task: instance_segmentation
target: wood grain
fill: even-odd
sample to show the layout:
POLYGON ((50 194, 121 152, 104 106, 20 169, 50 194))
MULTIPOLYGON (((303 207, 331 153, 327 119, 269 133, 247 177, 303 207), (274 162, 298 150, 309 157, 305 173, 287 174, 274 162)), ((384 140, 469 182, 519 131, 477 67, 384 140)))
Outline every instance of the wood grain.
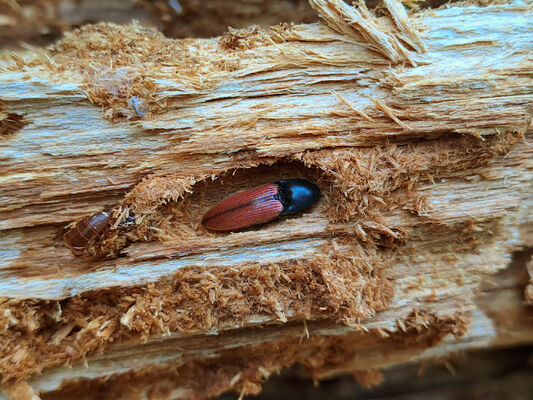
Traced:
POLYGON ((82 26, 51 47, 3 54, 0 63, 0 337, 2 352, 0 371, 7 393, 69 393, 86 385, 126 396, 167 389, 181 398, 202 398, 233 389, 245 394, 256 393, 267 376, 297 362, 304 365, 313 377, 385 367, 413 360, 444 356, 458 350, 532 342, 531 313, 523 303, 528 252, 533 245, 533 84, 532 3, 513 1, 485 6, 466 3, 407 14, 398 1, 386 0, 379 19, 362 4, 350 6, 341 1, 310 1, 322 20, 316 24, 234 30, 213 39, 170 39, 137 24, 122 26, 103 24, 82 26), (286 178, 304 178, 318 183, 324 196, 310 212, 239 233, 208 233, 199 223, 206 210, 229 194, 286 178), (95 257, 74 258, 61 239, 67 226, 101 210, 114 210, 112 226, 93 246, 95 257), (516 254, 525 254, 522 265, 505 270, 516 254), (187 373, 204 375, 191 386, 187 373))

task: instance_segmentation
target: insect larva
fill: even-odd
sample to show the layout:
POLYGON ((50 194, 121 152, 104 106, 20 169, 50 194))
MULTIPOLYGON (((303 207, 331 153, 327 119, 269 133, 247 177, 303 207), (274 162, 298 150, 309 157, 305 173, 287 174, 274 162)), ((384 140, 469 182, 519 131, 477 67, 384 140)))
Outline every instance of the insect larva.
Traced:
POLYGON ((111 213, 105 211, 96 213, 84 218, 73 227, 66 232, 63 237, 65 243, 71 250, 75 256, 81 256, 92 242, 96 239, 104 232, 108 225, 111 217, 111 213))

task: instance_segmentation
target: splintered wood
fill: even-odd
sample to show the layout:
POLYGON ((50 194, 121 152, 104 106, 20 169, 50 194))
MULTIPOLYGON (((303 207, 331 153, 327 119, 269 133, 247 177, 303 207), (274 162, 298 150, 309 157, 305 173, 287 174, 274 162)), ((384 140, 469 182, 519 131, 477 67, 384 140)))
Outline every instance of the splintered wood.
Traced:
POLYGON ((408 13, 398 0, 384 0, 378 17, 362 3, 351 5, 339 0, 310 0, 322 22, 312 24, 234 29, 213 39, 170 39, 137 23, 121 26, 105 23, 82 26, 48 48, 3 53, 0 62, 0 372, 5 398, 98 398, 103 392, 114 398, 206 398, 232 389, 242 395, 258 393, 265 378, 285 367, 300 363, 315 379, 348 372, 366 384, 381 382, 379 370, 399 363, 448 355, 457 350, 533 342, 533 317, 526 304, 533 297, 528 274, 533 244, 533 14, 531 2, 512 1, 489 5, 466 3, 408 13), (209 232, 200 223, 203 214, 217 202, 233 193, 287 178, 303 178, 318 184, 323 196, 309 212, 231 234, 209 232), (109 211, 109 225, 76 259, 62 240, 65 229, 99 211, 109 211))

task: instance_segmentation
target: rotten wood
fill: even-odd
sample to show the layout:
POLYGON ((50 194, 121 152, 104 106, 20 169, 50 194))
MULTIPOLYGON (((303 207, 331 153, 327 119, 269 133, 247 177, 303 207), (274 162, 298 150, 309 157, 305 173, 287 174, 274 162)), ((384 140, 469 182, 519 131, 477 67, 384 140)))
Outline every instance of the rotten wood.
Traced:
POLYGON ((470 348, 519 344, 533 341, 531 313, 523 303, 526 278, 502 275, 514 253, 533 247, 533 131, 532 127, 533 81, 532 8, 529 2, 514 1, 486 6, 464 3, 445 8, 407 13, 398 1, 386 0, 378 18, 362 4, 350 6, 341 1, 312 0, 322 23, 232 30, 219 38, 172 40, 139 25, 120 26, 105 24, 83 26, 50 48, 5 54, 0 65, 0 329, 0 372, 7 392, 57 395, 88 386, 127 396, 151 391, 186 398, 205 397, 233 389, 245 394, 257 393, 264 378, 283 367, 300 362, 316 379, 348 371, 372 370, 470 348), (205 210, 230 193, 293 176, 318 182, 324 196, 312 211, 258 228, 229 234, 208 233, 199 222, 205 210), (86 257, 75 258, 61 240, 66 226, 101 210, 113 210, 113 222, 86 257), (191 384, 189 373, 204 376, 191 384))

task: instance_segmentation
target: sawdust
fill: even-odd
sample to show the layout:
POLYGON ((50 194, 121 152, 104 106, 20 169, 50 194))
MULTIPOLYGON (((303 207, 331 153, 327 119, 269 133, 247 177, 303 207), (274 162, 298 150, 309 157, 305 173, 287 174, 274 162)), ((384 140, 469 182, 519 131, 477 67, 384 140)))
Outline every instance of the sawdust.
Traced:
POLYGON ((306 166, 317 168, 324 171, 324 175, 332 182, 331 192, 329 196, 332 200, 329 209, 329 217, 331 221, 347 221, 358 217, 371 216, 375 222, 380 223, 380 212, 400 207, 407 207, 420 214, 424 214, 424 199, 419 197, 415 189, 418 183, 439 178, 461 175, 464 171, 488 164, 493 157, 508 152, 512 145, 523 136, 518 133, 510 132, 499 137, 490 137, 485 142, 468 136, 452 136, 405 146, 398 145, 370 148, 331 149, 303 153, 295 157, 303 161, 306 166), (394 201, 389 196, 400 188, 408 189, 408 196, 394 201))
MULTIPOLYGON (((93 25, 87 25, 71 32, 65 33, 64 38, 49 49, 48 55, 53 61, 52 68, 72 81, 80 82, 89 100, 94 104, 105 108, 105 116, 110 119, 137 119, 165 109, 165 101, 158 93, 158 84, 150 71, 166 69, 164 73, 170 75, 177 86, 182 85, 184 96, 194 95, 199 90, 209 88, 238 65, 238 57, 226 52, 214 53, 207 57, 216 44, 216 40, 175 40, 166 38, 159 32, 141 26, 135 23, 125 27, 109 23, 100 23, 93 25), (139 106, 144 112, 139 113, 139 106)), ((162 74, 158 79, 165 79, 162 74)))
MULTIPOLYGON (((319 379, 332 370, 349 368, 357 358, 358 352, 370 348, 378 347, 384 351, 407 347, 423 350, 434 345, 451 333, 458 337, 465 333, 469 316, 458 313, 448 317, 439 317, 426 312, 419 312, 406 320, 406 332, 393 334, 386 340, 373 331, 367 332, 357 331, 340 336, 324 335, 312 335, 303 342, 299 336, 287 336, 272 343, 243 346, 220 352, 210 359, 194 359, 155 366, 151 369, 114 376, 108 379, 86 381, 80 380, 68 382, 59 391, 47 393, 42 399, 59 399, 66 398, 74 393, 87 392, 95 393, 102 399, 121 397, 139 400, 146 392, 154 396, 171 397, 170 393, 179 393, 185 399, 200 399, 218 395, 229 390, 246 395, 259 393, 263 382, 268 376, 294 364, 302 365, 312 379, 319 379)), ((381 378, 380 371, 355 371, 353 375, 365 385, 377 384, 381 378)))
POLYGON ((198 268, 187 268, 160 282, 139 287, 105 290, 81 295, 61 301, 3 301, 0 321, 5 356, 0 362, 0 371, 3 380, 20 379, 54 365, 75 362, 96 351, 103 351, 108 344, 131 339, 146 340, 151 336, 173 332, 216 331, 237 321, 259 315, 284 322, 290 319, 316 319, 327 318, 352 325, 386 308, 392 297, 392 285, 384 278, 380 268, 390 257, 374 249, 365 248, 355 243, 349 243, 349 247, 337 246, 323 249, 322 254, 313 259, 266 265, 255 264, 243 265, 238 269, 226 267, 214 267, 208 271, 198 268))

